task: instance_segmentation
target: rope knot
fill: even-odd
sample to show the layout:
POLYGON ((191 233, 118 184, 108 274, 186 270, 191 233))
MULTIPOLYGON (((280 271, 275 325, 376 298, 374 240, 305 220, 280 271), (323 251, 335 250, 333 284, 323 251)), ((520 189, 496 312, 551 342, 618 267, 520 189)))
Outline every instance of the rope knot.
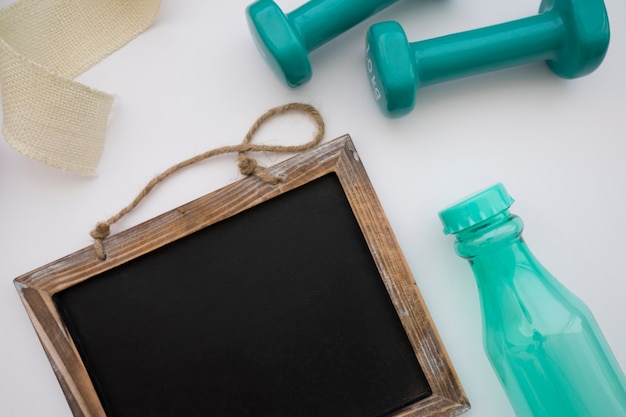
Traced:
POLYGON ((238 167, 242 175, 246 176, 255 175, 257 174, 260 168, 256 160, 245 156, 241 155, 239 159, 238 167))
POLYGON ((107 256, 104 247, 104 239, 108 237, 110 233, 110 224, 106 222, 98 222, 95 227, 90 233, 90 234, 94 241, 94 250, 95 248, 97 258, 102 261, 106 260, 107 256))
POLYGON ((240 171, 242 175, 249 176, 253 175, 261 180, 266 183, 272 185, 276 185, 281 182, 282 182, 283 178, 271 175, 267 173, 267 168, 257 164, 259 163, 255 159, 247 157, 242 153, 240 153, 238 166, 240 171))
POLYGON ((102 240, 109 236, 110 232, 110 226, 108 223, 104 222, 98 222, 95 227, 90 233, 91 237, 95 239, 102 240))

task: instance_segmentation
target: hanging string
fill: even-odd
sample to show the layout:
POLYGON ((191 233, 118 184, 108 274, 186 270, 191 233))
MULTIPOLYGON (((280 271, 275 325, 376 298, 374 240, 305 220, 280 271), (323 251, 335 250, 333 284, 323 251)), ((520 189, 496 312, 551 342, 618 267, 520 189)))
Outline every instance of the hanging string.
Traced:
POLYGON ((238 167, 242 175, 249 176, 255 176, 264 182, 275 185, 283 179, 268 173, 266 167, 259 165, 255 159, 248 156, 248 152, 297 153, 311 149, 320 143, 323 138, 325 128, 323 119, 317 110, 311 105, 300 103, 290 103, 270 109, 260 117, 256 121, 251 127, 240 145, 226 146, 213 149, 183 161, 167 169, 152 179, 139 193, 132 202, 107 220, 99 222, 90 234, 93 239, 97 258, 103 262, 107 257, 103 241, 110 235, 111 226, 137 207, 152 189, 171 175, 184 168, 217 155, 229 153, 238 153, 238 167), (277 116, 290 112, 302 112, 308 114, 316 124, 317 131, 313 139, 301 145, 270 145, 252 144, 251 142, 255 134, 266 121, 277 116))

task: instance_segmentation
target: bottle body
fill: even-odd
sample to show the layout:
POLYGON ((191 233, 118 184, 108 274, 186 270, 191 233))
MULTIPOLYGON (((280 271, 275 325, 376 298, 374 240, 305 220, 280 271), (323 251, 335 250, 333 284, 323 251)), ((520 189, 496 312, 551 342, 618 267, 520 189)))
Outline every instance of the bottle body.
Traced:
POLYGON ((508 208, 512 200, 505 208, 467 226, 454 228, 457 254, 469 260, 478 285, 483 321, 483 338, 485 351, 518 417, 626 417, 626 379, 588 307, 549 273, 532 254, 521 236, 523 224, 520 218, 509 214, 508 208))
POLYGON ((523 417, 594 417, 603 416, 626 417, 626 384, 622 373, 590 311, 584 303, 565 288, 541 266, 527 249, 522 239, 500 252, 475 257, 471 265, 476 274, 481 300, 485 351, 518 416, 523 417), (497 265, 497 258, 513 260, 513 264, 497 265))

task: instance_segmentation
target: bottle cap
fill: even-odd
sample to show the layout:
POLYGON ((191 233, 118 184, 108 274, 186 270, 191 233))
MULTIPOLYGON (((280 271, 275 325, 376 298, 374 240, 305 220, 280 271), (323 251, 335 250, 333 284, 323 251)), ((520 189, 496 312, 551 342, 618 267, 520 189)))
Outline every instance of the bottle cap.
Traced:
POLYGON ((479 223, 501 212, 506 210, 513 204, 514 200, 508 193, 504 186, 500 182, 459 202, 440 212, 439 216, 444 226, 443 232, 446 234, 454 234, 479 223))

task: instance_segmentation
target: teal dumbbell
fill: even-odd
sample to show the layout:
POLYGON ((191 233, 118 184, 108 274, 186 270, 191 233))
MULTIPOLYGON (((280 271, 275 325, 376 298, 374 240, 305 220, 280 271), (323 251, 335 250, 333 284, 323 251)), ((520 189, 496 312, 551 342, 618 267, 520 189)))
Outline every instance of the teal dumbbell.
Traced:
POLYGON ((575 78, 589 74, 601 64, 608 48, 610 32, 607 14, 603 0, 542 0, 538 15, 497 25, 416 42, 410 44, 401 26, 395 22, 383 22, 372 25, 367 33, 366 56, 366 65, 371 88, 381 110, 389 117, 400 117, 411 111, 414 106, 418 88, 463 77, 537 61, 545 61, 552 72, 563 78, 575 78))
POLYGON ((260 0, 248 6, 246 10, 248 25, 259 50, 276 75, 290 87, 300 86, 311 79, 312 71, 308 53, 339 35, 381 10, 399 0, 312 0, 286 15, 281 10, 272 0, 260 0))

